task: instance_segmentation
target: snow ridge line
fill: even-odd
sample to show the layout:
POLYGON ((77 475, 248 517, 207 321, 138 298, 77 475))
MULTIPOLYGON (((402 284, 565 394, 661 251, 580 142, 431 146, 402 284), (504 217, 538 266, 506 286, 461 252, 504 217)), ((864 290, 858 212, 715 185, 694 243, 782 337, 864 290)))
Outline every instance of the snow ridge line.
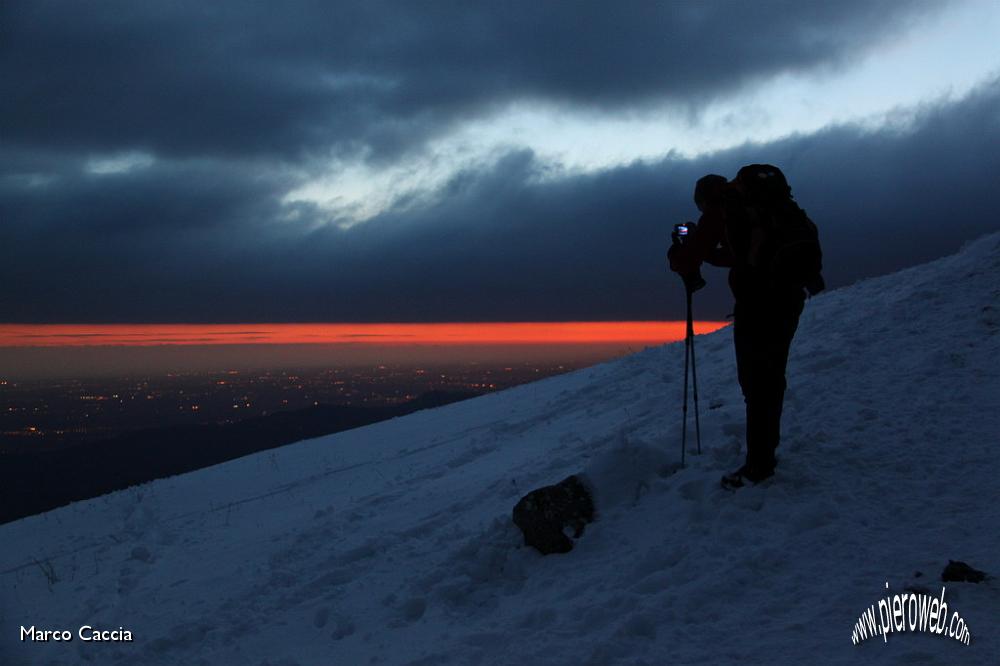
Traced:
MULTIPOLYGON (((191 511, 162 518, 159 522, 168 523, 198 515, 203 515, 231 509, 238 506, 280 495, 340 473, 375 464, 382 464, 419 454, 462 439, 466 433, 449 438, 431 445, 404 452, 397 456, 366 461, 317 473, 280 486, 267 492, 236 500, 205 510, 191 511)), ((97 548, 109 542, 103 540, 72 549, 59 552, 53 555, 46 555, 42 559, 50 561, 59 559, 97 548)), ((7 575, 37 566, 39 557, 23 563, 0 571, 0 575, 7 575)), ((117 543, 112 539, 111 543, 117 543)))
MULTIPOLYGON (((285 484, 271 491, 257 495, 229 502, 220 506, 201 511, 191 511, 163 518, 159 522, 167 523, 198 515, 203 515, 231 509, 241 505, 283 494, 295 489, 341 472, 348 471, 380 461, 368 461, 352 465, 322 472, 292 483, 285 484)), ((96 548, 108 542, 100 541, 70 550, 63 551, 54 555, 45 556, 45 560, 54 560, 96 548)), ((38 565, 35 557, 32 561, 0 571, 0 575, 10 574, 38 565)))

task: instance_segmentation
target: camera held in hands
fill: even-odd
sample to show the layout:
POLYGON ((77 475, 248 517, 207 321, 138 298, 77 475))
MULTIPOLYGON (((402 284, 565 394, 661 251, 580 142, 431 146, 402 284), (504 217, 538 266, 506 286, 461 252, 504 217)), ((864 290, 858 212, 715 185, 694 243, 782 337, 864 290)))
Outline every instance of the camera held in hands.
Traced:
POLYGON ((691 235, 696 228, 695 223, 682 223, 674 225, 674 231, 672 235, 674 243, 683 245, 685 240, 691 235))
MULTIPOLYGON (((683 246, 690 241, 697 228, 696 224, 690 223, 675 224, 674 230, 671 236, 674 244, 679 246, 683 246)), ((704 287, 707 283, 703 278, 699 267, 685 274, 681 274, 682 279, 688 292, 694 292, 704 287)))

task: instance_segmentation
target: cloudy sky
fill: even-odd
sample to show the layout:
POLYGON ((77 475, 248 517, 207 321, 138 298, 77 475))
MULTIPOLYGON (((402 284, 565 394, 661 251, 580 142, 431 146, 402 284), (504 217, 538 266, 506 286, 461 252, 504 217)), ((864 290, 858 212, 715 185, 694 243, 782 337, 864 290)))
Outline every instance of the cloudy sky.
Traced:
MULTIPOLYGON (((291 322, 636 320, 683 318, 683 288, 663 264, 671 226, 697 215, 690 200, 694 180, 710 171, 732 176, 743 163, 768 161, 784 168, 798 200, 820 226, 831 287, 937 257, 998 226, 1000 176, 1000 2, 885 2, 582 2, 17 2, 0 3, 0 322, 291 322)), ((698 297, 699 318, 721 318, 731 309, 723 272, 705 271, 712 286, 698 297)))

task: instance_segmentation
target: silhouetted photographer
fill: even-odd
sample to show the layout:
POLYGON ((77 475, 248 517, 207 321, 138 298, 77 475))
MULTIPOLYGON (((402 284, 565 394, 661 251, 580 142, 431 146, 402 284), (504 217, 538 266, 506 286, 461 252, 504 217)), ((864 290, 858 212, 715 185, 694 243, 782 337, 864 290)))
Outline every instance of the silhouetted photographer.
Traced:
POLYGON ((738 488, 748 481, 754 484, 773 475, 776 463, 775 452, 780 439, 780 420, 786 383, 785 372, 789 350, 807 294, 814 295, 824 288, 821 251, 816 227, 794 200, 782 171, 771 165, 756 164, 743 167, 731 182, 718 175, 707 175, 697 181, 694 198, 701 215, 697 224, 677 225, 668 255, 670 268, 682 277, 690 304, 691 294, 706 284, 700 273, 702 263, 729 268, 729 284, 735 299, 733 333, 737 362, 738 378, 746 403, 746 461, 738 470, 722 478, 725 488, 738 488))

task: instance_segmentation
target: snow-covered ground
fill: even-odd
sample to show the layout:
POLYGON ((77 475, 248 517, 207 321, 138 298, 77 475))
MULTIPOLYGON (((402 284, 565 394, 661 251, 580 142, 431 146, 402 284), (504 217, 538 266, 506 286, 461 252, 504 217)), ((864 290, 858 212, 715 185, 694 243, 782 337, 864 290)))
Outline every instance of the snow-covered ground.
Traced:
POLYGON ((812 664, 843 663, 997 664, 1000 657, 1000 590, 997 583, 947 583, 946 602, 969 623, 970 646, 939 636, 909 633, 852 644, 851 633, 860 613, 884 596, 918 584, 939 595, 941 568, 952 558, 1000 575, 1000 234, 989 235, 943 260, 821 295, 808 303, 792 350, 778 473, 771 483, 729 494, 718 486, 719 476, 740 464, 744 417, 729 329, 697 338, 703 452, 678 471, 683 343, 654 348, 613 362, 457 404, 255 455, 0 526, 0 663, 9 664, 605 664, 812 664), (523 545, 510 510, 523 493, 583 470, 596 488, 599 516, 569 554, 544 557, 523 545), (82 625, 131 631, 131 643, 21 643, 20 626, 75 631, 82 625))

